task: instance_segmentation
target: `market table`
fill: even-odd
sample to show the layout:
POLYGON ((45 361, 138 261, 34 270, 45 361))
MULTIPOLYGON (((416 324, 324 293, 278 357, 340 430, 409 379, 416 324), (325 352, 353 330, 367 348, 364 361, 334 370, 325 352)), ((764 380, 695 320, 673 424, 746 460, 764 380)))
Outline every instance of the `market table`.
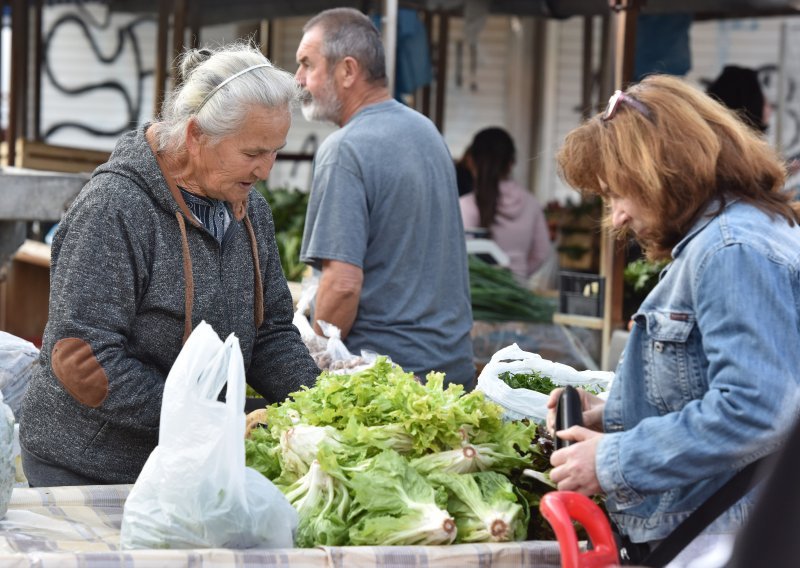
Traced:
POLYGON ((119 550, 119 536, 124 503, 132 485, 109 486, 58 487, 52 488, 15 488, 7 514, 0 522, 0 565, 4 568, 29 567, 45 568, 60 567, 103 568, 109 566, 124 566, 129 568, 194 567, 282 566, 291 568, 342 567, 460 568, 477 567, 560 567, 558 544, 553 541, 435 546, 318 547, 313 549, 259 549, 237 550, 215 549, 173 550, 119 550))

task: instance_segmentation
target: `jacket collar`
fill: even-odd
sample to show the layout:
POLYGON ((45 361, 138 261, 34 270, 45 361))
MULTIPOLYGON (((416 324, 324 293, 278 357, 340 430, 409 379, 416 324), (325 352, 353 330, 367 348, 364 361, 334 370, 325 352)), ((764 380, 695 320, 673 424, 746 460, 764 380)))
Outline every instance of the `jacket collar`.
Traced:
POLYGON ((674 247, 671 254, 673 259, 676 258, 692 239, 706 227, 713 219, 721 214, 734 203, 740 199, 738 198, 726 199, 724 206, 719 198, 715 198, 706 205, 692 227, 686 234, 674 247))

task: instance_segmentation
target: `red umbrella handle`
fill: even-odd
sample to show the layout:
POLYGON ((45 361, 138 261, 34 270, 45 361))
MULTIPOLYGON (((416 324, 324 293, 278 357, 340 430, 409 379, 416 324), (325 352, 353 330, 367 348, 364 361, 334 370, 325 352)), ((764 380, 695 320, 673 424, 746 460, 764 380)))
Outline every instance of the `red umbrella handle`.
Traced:
POLYGON ((543 495, 540 504, 540 512, 553 528, 560 546, 562 568, 599 568, 619 565, 617 546, 607 518, 601 509, 588 497, 572 491, 554 491, 543 495), (592 543, 592 550, 581 553, 579 550, 577 537, 572 520, 579 522, 586 530, 592 543))

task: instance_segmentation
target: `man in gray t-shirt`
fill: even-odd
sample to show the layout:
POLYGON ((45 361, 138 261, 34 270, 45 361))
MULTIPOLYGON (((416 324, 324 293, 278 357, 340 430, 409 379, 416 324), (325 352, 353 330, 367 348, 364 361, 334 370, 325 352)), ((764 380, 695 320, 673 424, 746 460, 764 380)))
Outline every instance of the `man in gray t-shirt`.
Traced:
POLYGON ((342 127, 323 142, 315 157, 314 178, 300 258, 322 271, 314 318, 338 325, 350 351, 365 349, 388 355, 405 369, 421 375, 430 370, 446 372, 446 380, 471 386, 475 374, 470 336, 472 319, 464 238, 453 162, 441 135, 427 118, 392 99, 387 91, 383 51, 378 31, 364 14, 344 7, 322 12, 307 22, 297 54, 299 67, 296 76, 304 91, 303 112, 307 119, 332 121, 342 127))

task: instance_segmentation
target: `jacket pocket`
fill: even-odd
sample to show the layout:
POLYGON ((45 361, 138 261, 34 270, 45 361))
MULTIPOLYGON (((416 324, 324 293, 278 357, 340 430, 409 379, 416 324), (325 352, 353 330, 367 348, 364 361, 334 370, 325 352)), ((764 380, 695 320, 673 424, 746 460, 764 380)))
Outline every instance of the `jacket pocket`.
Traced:
POLYGON ((653 405, 663 414, 679 410, 686 404, 701 394, 701 387, 698 372, 699 340, 695 324, 694 313, 679 312, 651 311, 634 315, 637 323, 645 326, 647 338, 643 348, 645 391, 649 403, 653 405))

